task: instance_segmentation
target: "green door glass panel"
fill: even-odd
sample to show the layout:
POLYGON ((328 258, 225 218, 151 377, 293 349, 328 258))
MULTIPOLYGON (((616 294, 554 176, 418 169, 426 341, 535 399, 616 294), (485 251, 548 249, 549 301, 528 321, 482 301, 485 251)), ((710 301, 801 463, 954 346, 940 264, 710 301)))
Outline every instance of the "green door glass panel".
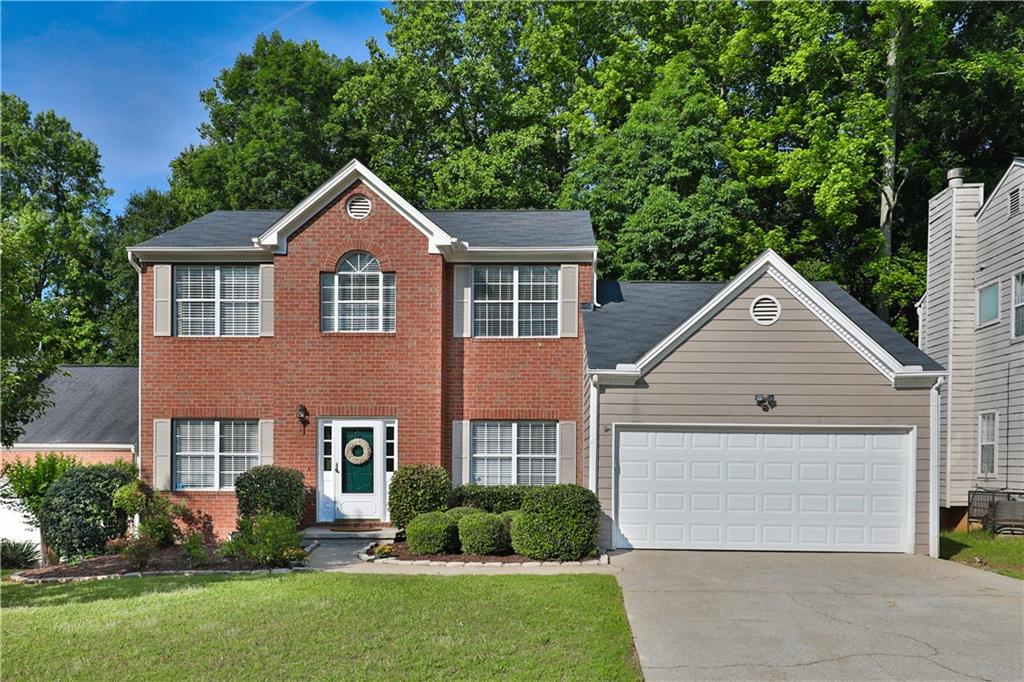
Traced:
MULTIPOLYGON (((376 455, 373 438, 373 428, 343 428, 342 433, 342 446, 343 450, 340 454, 342 493, 357 494, 361 493, 370 494, 374 492, 374 459, 376 455), (353 464, 343 455, 350 442, 356 439, 363 439, 370 445, 371 457, 361 464, 353 464)), ((352 454, 357 457, 363 454, 361 446, 356 445, 352 454)))

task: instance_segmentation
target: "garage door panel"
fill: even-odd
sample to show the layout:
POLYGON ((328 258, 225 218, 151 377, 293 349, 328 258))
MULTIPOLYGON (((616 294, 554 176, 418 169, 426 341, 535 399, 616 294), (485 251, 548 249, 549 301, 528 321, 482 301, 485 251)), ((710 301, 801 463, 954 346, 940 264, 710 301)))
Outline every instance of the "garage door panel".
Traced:
POLYGON ((911 531, 909 527, 909 433, 854 433, 844 429, 833 432, 761 433, 651 430, 640 435, 626 431, 619 432, 618 526, 620 547, 801 551, 906 551, 911 531))

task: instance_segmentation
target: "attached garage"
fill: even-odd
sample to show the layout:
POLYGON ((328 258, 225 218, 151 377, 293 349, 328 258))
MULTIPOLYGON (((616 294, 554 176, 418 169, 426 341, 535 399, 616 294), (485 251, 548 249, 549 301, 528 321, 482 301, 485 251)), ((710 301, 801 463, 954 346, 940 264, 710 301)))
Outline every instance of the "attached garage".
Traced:
POLYGON ((914 459, 910 432, 895 430, 819 428, 767 430, 628 427, 616 430, 617 479, 616 484, 617 548, 803 551, 910 552, 913 548, 914 459))
POLYGON ((728 283, 648 282, 600 283, 597 308, 584 314, 590 382, 584 431, 589 486, 597 492, 605 514, 601 543, 608 548, 937 553, 937 515, 932 505, 938 480, 937 440, 930 426, 944 369, 832 282, 809 283, 771 250, 728 283))

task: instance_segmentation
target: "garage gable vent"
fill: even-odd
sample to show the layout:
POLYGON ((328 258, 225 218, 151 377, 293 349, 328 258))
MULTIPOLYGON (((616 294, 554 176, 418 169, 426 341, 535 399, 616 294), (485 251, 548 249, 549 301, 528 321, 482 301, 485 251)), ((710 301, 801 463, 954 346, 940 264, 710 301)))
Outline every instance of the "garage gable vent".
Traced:
POLYGON ((347 213, 353 218, 359 220, 366 218, 371 211, 371 202, 365 195, 355 195, 347 202, 347 213))
POLYGON ((781 312, 781 306, 778 300, 772 296, 765 295, 757 297, 751 304, 750 313, 753 321, 759 325, 766 326, 773 324, 779 319, 781 312))

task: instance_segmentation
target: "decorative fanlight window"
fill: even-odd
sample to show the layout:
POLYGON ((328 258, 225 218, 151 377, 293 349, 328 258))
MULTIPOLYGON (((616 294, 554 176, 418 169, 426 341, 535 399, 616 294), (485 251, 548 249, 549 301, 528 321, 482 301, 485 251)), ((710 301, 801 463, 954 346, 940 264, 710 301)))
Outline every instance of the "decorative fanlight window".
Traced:
POLYGON ((766 326, 772 325, 779 319, 781 312, 781 305, 777 299, 768 295, 758 296, 751 304, 750 309, 750 314, 753 321, 759 325, 766 326))
POLYGON ((325 332, 394 332, 396 316, 396 287, 395 274, 382 272, 378 260, 368 252, 356 251, 343 256, 335 273, 321 273, 321 329, 325 332))
POLYGON ((363 195, 354 195, 347 201, 347 211, 350 217, 359 220, 366 218, 370 214, 372 207, 370 199, 363 195))

